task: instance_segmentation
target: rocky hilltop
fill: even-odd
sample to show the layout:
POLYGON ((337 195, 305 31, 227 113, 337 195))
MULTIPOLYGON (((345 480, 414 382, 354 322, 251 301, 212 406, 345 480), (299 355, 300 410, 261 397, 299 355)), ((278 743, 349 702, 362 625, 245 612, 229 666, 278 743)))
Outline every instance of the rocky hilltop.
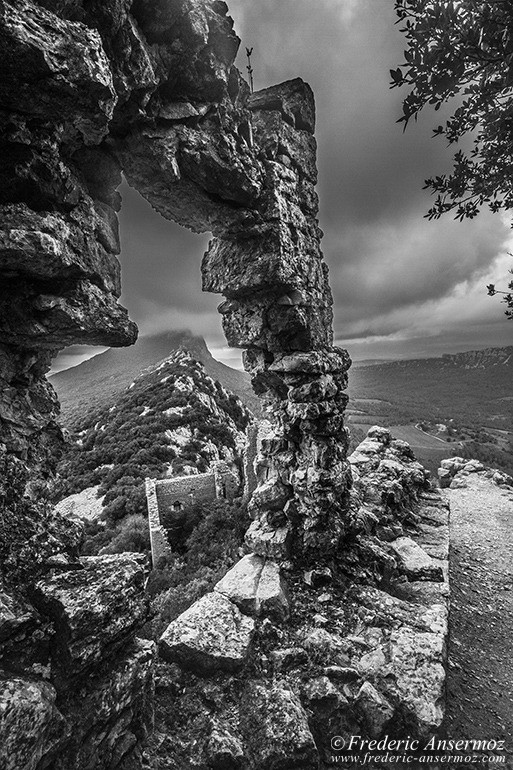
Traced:
POLYGON ((81 422, 81 430, 73 434, 73 439, 58 467, 58 498, 73 497, 59 501, 58 510, 68 510, 67 501, 86 513, 91 507, 87 502, 91 493, 100 500, 92 508, 112 525, 129 515, 148 517, 143 479, 203 473, 216 461, 226 461, 239 476, 246 443, 245 431, 252 417, 240 400, 207 374, 202 364, 183 351, 176 351, 135 378, 121 394, 92 417, 81 422), (87 490, 88 495, 81 494, 78 499, 74 496, 87 490))
POLYGON ((140 337, 133 346, 126 348, 112 348, 76 366, 53 375, 49 379, 57 393, 61 407, 61 420, 67 428, 80 429, 86 421, 90 421, 102 407, 110 406, 126 387, 147 369, 179 350, 187 350, 194 359, 202 363, 211 377, 222 382, 225 387, 243 400, 246 406, 256 412, 260 410, 259 401, 252 389, 250 379, 247 373, 235 370, 213 358, 203 338, 187 331, 162 333, 158 335, 140 337))

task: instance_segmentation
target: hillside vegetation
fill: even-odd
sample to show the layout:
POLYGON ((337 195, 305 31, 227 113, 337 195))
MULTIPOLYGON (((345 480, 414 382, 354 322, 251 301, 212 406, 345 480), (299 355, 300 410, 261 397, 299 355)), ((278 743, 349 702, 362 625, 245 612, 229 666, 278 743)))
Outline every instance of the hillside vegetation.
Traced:
POLYGON ((126 348, 112 348, 76 366, 53 375, 50 380, 56 391, 61 405, 61 419, 65 427, 75 430, 83 427, 99 417, 100 411, 105 407, 110 407, 129 385, 148 368, 179 350, 187 350, 192 357, 203 364, 207 373, 215 380, 221 381, 225 387, 239 397, 246 406, 256 413, 260 410, 259 400, 253 392, 248 374, 232 369, 213 358, 203 338, 188 331, 179 331, 140 337, 133 346, 126 348))
POLYGON ((103 517, 110 525, 128 516, 144 516, 144 524, 147 529, 144 477, 162 478, 167 476, 205 472, 213 461, 221 459, 238 468, 241 462, 241 452, 245 442, 245 430, 252 416, 240 400, 207 374, 202 364, 183 351, 178 351, 137 377, 112 404, 98 409, 93 422, 84 418, 81 430, 73 435, 69 449, 59 466, 59 477, 55 495, 59 499, 87 488, 97 487, 98 496, 103 498, 103 517))
POLYGON ((513 470, 513 400, 511 393, 513 369, 513 346, 447 355, 437 358, 371 363, 363 366, 356 364, 350 371, 348 420, 350 429, 360 434, 372 424, 388 425, 396 436, 409 442, 420 461, 433 471, 444 457, 457 454, 478 459, 511 474, 513 470))

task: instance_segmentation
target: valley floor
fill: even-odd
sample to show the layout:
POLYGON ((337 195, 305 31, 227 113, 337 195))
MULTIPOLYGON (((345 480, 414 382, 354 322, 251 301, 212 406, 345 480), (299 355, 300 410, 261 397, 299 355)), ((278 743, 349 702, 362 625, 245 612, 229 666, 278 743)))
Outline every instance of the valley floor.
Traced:
POLYGON ((468 476, 468 487, 446 490, 451 506, 451 544, 450 565, 451 601, 448 691, 446 734, 448 739, 462 739, 503 740, 507 754, 506 764, 491 760, 489 767, 513 768, 513 491, 495 486, 478 474, 468 476))

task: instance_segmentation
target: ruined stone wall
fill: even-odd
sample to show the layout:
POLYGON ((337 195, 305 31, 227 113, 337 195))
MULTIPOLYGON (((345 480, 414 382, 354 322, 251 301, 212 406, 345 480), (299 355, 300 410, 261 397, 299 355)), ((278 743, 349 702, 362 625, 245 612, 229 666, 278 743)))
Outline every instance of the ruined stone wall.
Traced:
POLYGON ((149 711, 143 701, 151 687, 151 650, 141 653, 133 647, 137 625, 143 623, 142 565, 103 560, 78 560, 79 537, 44 502, 62 441, 56 396, 44 376, 55 353, 69 344, 131 345, 137 330, 118 301, 120 286, 118 220, 120 171, 161 214, 197 232, 211 231, 214 236, 202 265, 204 289, 225 295, 220 310, 228 344, 245 348, 244 362, 272 427, 257 458, 258 487, 249 506, 254 518, 247 541, 255 553, 312 565, 334 554, 348 527, 349 475, 343 419, 348 355, 332 347, 331 296, 321 250, 317 211, 313 94, 299 78, 252 95, 233 63, 239 43, 221 0, 5 0, 0 6, 0 106, 1 141, 0 320, 0 462, 2 471, 0 537, 2 591, 1 646, 5 693, 20 692, 13 721, 1 724, 1 738, 9 741, 9 767, 114 767, 137 760, 149 711), (96 608, 93 623, 79 597, 90 596, 96 608), (128 595, 140 609, 122 605, 128 595), (20 725, 35 725, 27 737, 20 725))
POLYGON ((233 500, 240 488, 240 483, 238 479, 224 462, 216 462, 209 473, 158 480, 147 478, 145 482, 152 561, 152 565, 156 567, 160 559, 169 555, 171 551, 165 530, 161 523, 161 518, 164 513, 172 512, 175 504, 180 503, 185 506, 195 503, 209 503, 216 499, 222 499, 233 500))
POLYGON ((161 559, 171 555, 171 549, 168 542, 166 533, 160 522, 159 504, 157 498, 156 487, 156 483, 154 479, 147 478, 145 481, 145 488, 148 512, 148 519, 151 553, 152 565, 155 569, 161 559))
POLYGON ((214 472, 207 473, 161 480, 156 483, 156 491, 160 512, 166 512, 172 509, 174 503, 178 502, 188 505, 196 501, 201 502, 208 502, 216 499, 216 490, 214 472))

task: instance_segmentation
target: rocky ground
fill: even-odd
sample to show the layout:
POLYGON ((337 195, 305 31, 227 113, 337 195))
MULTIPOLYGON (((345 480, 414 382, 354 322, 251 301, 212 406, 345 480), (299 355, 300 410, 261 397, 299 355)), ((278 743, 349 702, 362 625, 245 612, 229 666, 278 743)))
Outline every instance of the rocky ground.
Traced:
POLYGON ((507 761, 494 766, 513 768, 513 668, 511 663, 513 655, 513 488, 494 484, 489 473, 481 471, 468 474, 458 473, 446 493, 451 507, 451 546, 450 569, 451 596, 450 655, 446 733, 449 738, 471 738, 505 741, 507 761))

